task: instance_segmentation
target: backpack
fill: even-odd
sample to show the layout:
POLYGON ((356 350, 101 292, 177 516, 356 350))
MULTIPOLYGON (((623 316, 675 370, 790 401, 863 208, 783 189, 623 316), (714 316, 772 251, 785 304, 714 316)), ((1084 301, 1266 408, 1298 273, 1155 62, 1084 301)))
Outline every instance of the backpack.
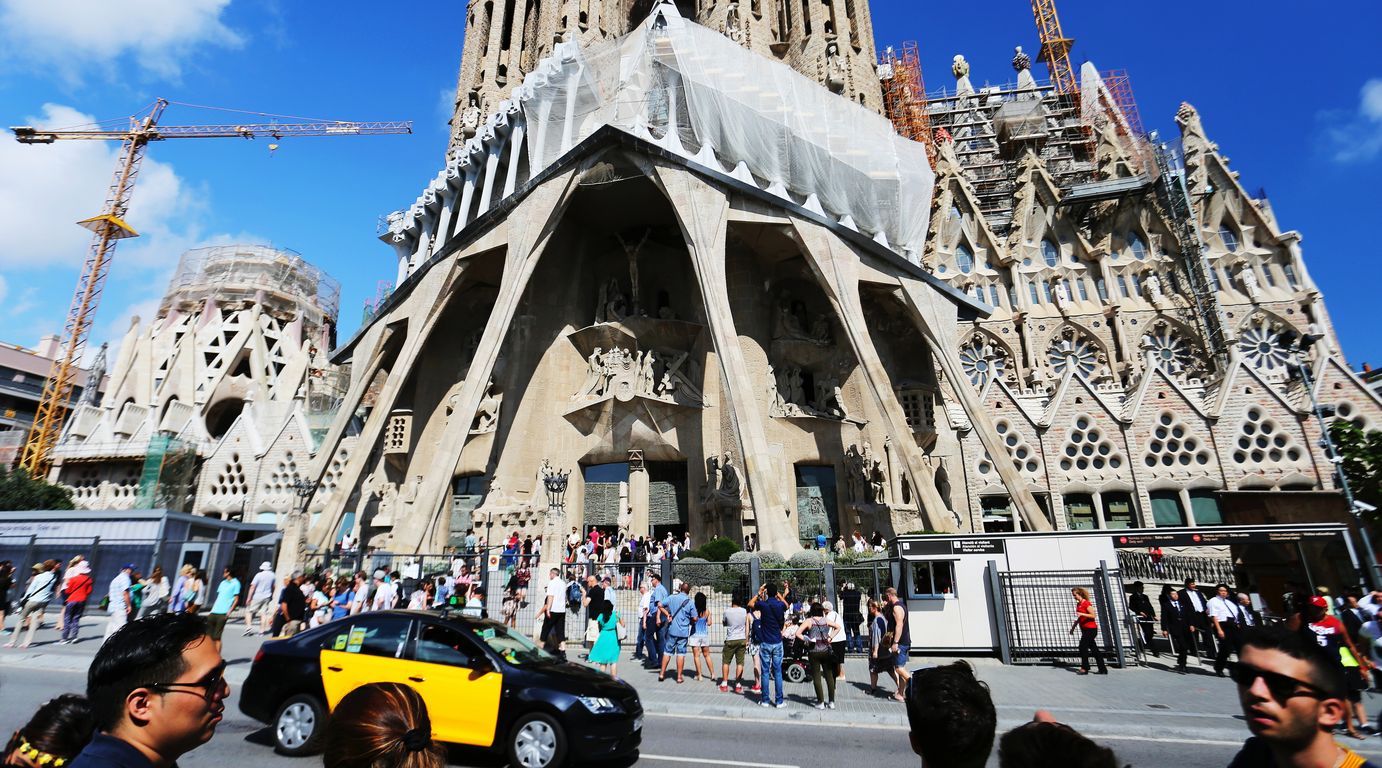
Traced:
POLYGON ((578 582, 573 581, 568 585, 566 595, 568 604, 574 607, 579 607, 582 597, 582 591, 578 582))

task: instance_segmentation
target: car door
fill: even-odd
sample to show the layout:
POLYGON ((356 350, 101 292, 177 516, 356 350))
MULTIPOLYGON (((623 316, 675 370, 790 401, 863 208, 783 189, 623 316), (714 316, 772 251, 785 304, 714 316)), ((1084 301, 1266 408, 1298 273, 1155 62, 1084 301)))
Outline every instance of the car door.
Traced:
POLYGON ((330 634, 320 653, 320 668, 328 707, 333 710, 343 696, 364 684, 376 682, 394 682, 411 685, 409 678, 414 662, 407 657, 408 642, 414 623, 408 616, 387 615, 341 620, 338 633, 330 634))
POLYGON ((463 629, 448 624, 423 621, 419 627, 413 654, 414 658, 407 683, 420 693, 426 703, 436 741, 487 747, 494 743, 502 682, 502 675, 472 637, 463 629))

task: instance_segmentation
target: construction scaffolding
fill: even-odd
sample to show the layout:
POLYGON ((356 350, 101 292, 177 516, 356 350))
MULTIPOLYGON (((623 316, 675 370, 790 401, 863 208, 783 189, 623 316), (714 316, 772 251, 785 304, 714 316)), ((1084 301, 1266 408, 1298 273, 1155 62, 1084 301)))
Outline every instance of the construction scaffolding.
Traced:
POLYGON ((1037 81, 1035 88, 1021 88, 1015 83, 980 88, 977 93, 960 96, 944 88, 929 94, 925 105, 931 130, 944 130, 953 138, 955 153, 973 186, 983 214, 994 230, 1003 231, 1009 226, 1021 150, 1033 147, 1058 185, 1064 189, 1092 180, 1096 169, 1092 127, 1083 119, 1078 95, 1059 94, 1052 83, 1037 81))
POLYGON ((265 306, 266 312, 283 314, 285 319, 302 317, 309 327, 335 323, 339 308, 340 284, 323 271, 305 261, 297 252, 288 249, 246 245, 229 245, 194 249, 183 254, 160 307, 160 316, 172 309, 190 313, 197 311, 209 297, 222 304, 244 301, 257 301, 265 306))
POLYGON ((914 40, 901 43, 901 55, 891 46, 885 50, 878 67, 883 93, 885 112, 899 135, 922 143, 926 146, 928 157, 934 166, 934 145, 926 103, 926 96, 917 44, 914 40))

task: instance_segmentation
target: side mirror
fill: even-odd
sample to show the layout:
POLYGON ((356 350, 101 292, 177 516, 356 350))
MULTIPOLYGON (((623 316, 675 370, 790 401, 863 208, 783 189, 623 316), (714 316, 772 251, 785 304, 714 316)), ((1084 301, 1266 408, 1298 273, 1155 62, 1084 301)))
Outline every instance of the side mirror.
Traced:
POLYGON ((497 671, 488 657, 481 655, 473 658, 468 666, 471 671, 470 676, 472 680, 497 671))

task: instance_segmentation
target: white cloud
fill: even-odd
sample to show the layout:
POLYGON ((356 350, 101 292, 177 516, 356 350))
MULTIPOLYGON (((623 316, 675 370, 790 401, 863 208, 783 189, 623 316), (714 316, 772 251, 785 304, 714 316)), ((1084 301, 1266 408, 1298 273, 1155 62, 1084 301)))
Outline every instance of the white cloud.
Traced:
POLYGON ((244 40, 224 23, 222 16, 231 0, 49 0, 0 0, 0 50, 8 50, 12 60, 54 71, 68 79, 77 79, 88 67, 109 65, 128 55, 140 66, 153 75, 177 78, 184 58, 206 47, 239 47, 244 40))
MULTIPOLYGON (((87 255, 91 234, 74 223, 101 213, 121 150, 119 142, 77 141, 57 142, 50 145, 21 145, 8 132, 0 136, 0 202, 0 269, 45 269, 79 266, 87 255)), ((142 237, 118 245, 116 258, 145 265, 176 257, 179 251, 168 253, 164 241, 171 239, 196 240, 197 235, 186 231, 200 209, 196 200, 204 196, 188 193, 188 185, 171 166, 145 156, 126 220, 142 237)), ((47 104, 42 115, 25 119, 39 126, 69 126, 93 122, 92 118, 66 106, 47 104)))
POLYGON ((1331 159, 1342 164, 1367 163, 1382 155, 1382 78, 1372 78, 1362 85, 1358 109, 1354 112, 1338 111, 1322 114, 1321 119, 1324 124, 1324 136, 1331 159))

